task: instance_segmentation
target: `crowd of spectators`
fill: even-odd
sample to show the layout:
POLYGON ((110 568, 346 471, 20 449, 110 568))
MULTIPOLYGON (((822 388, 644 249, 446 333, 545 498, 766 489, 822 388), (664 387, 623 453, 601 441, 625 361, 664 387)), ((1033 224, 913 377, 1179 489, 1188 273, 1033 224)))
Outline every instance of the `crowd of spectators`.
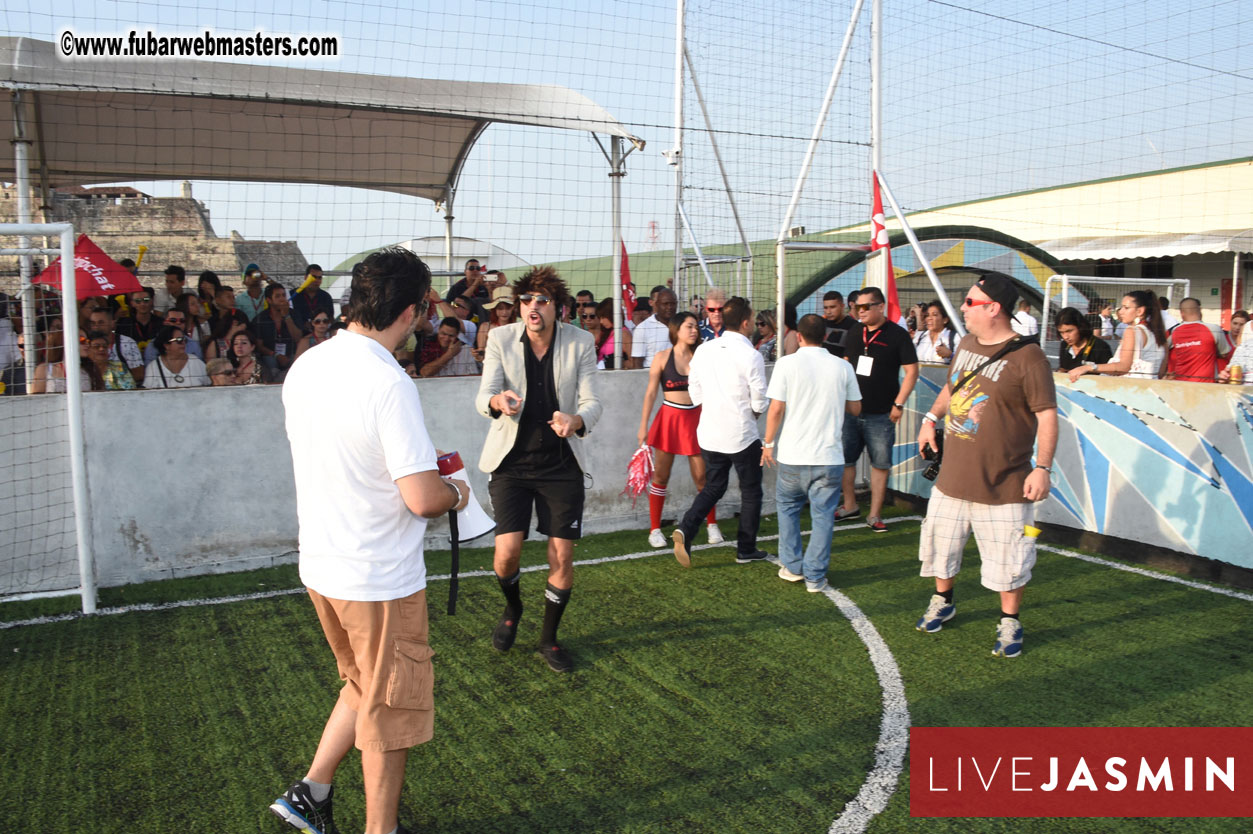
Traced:
MULTIPOLYGON (((301 283, 291 290, 270 279, 257 263, 246 266, 238 290, 211 271, 200 272, 194 292, 187 288, 186 268, 168 265, 161 284, 125 296, 89 298, 80 304, 81 387, 88 391, 281 383, 293 362, 345 326, 322 282, 321 266, 310 264, 301 283)), ((1058 369, 1074 379, 1089 373, 1214 382, 1242 381, 1253 385, 1253 335, 1247 311, 1234 311, 1228 332, 1202 319, 1200 301, 1189 297, 1180 302, 1178 319, 1169 313, 1167 300, 1147 291, 1135 291, 1091 314, 1067 306, 1053 320, 1059 338, 1058 369)), ((413 378, 478 375, 491 329, 516 321, 519 312, 506 274, 470 258, 461 277, 442 295, 432 289, 413 337, 394 356, 413 378)), ((613 302, 582 289, 560 312, 561 320, 589 331, 595 339, 599 369, 613 369, 625 355, 625 368, 642 368, 670 344, 670 324, 678 309, 678 298, 668 286, 659 285, 637 300, 632 315, 623 320, 622 347, 613 326, 613 302)), ((33 393, 65 391, 66 380, 59 296, 40 287, 37 297, 36 370, 29 389, 33 393)), ((906 325, 920 362, 948 364, 958 336, 939 299, 908 309, 906 325)), ((0 382, 4 394, 27 393, 23 352, 26 344, 17 303, 0 297, 0 382)), ((751 342, 769 363, 798 350, 796 308, 788 302, 781 322, 774 308, 758 311, 751 342)), ((845 356, 844 339, 855 321, 856 290, 845 299, 838 291, 823 295, 827 351, 845 356)), ((726 292, 715 287, 688 300, 704 342, 721 336, 726 292)), ((1039 323, 1024 302, 1015 313, 1012 327, 1026 338, 1041 339, 1039 323)))
MULTIPOLYGON (((322 270, 317 264, 310 265, 301 284, 292 290, 268 278, 257 264, 249 264, 242 274, 243 285, 238 292, 210 270, 200 273, 195 292, 187 288, 187 270, 178 264, 166 267, 160 287, 146 287, 126 295, 90 297, 78 303, 80 365, 77 375, 82 391, 101 391, 281 383, 288 369, 300 354, 332 336, 344 324, 336 322, 333 301, 321 288, 322 270)), ((22 311, 18 301, 0 297, 0 394, 61 393, 76 375, 65 367, 65 335, 63 331, 62 298, 42 287, 36 289, 35 371, 27 385, 22 311)), ((118 263, 137 274, 135 263, 125 260, 118 263)))

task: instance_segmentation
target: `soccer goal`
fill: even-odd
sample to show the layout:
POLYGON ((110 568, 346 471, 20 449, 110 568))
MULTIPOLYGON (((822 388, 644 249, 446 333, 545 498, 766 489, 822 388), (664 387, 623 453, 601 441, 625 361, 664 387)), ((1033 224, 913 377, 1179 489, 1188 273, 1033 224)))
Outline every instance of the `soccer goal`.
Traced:
MULTIPOLYGON (((4 430, 0 432, 0 601, 80 594, 84 613, 95 613, 96 595, 93 561, 90 549, 82 422, 82 393, 79 386, 66 383, 64 400, 56 395, 12 396, 3 398, 4 430)), ((78 333, 76 304, 59 302, 55 295, 36 296, 30 259, 36 254, 60 257, 60 299, 76 299, 73 225, 65 224, 0 224, 0 254, 23 258, 21 304, 24 356, 5 371, 5 378, 16 390, 27 391, 26 382, 35 378, 36 368, 49 368, 58 362, 71 369, 80 366, 79 338, 61 339, 62 333, 78 333), (41 246, 31 244, 32 238, 58 244, 41 246), (47 320, 38 322, 40 312, 47 313, 47 320)), ((69 373, 67 380, 76 381, 79 374, 69 373)))
POLYGON ((1056 358, 1061 341, 1054 322, 1057 312, 1067 307, 1074 307, 1092 323, 1094 335, 1110 339, 1112 348, 1117 351, 1117 337, 1121 337, 1121 330, 1117 325, 1116 311, 1121 298, 1132 291, 1149 290, 1168 300, 1166 307, 1176 307, 1182 299, 1190 295, 1190 280, 1183 278, 1143 278, 1137 279, 1057 274, 1049 277, 1046 282, 1040 324, 1042 345, 1049 358, 1056 358), (1101 313, 1108 307, 1114 318, 1113 332, 1102 334, 1101 313))

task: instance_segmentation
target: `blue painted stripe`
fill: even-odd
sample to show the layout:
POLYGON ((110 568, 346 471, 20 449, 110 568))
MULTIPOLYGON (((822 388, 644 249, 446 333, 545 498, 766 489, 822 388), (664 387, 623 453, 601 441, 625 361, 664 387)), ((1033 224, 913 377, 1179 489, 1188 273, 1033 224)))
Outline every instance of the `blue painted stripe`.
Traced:
POLYGON ((1236 507, 1243 516, 1247 524, 1253 530, 1253 480, 1240 471, 1215 447, 1203 437, 1199 437, 1203 447, 1209 455, 1233 500, 1236 507))
POLYGON ((1207 481, 1216 488, 1218 484, 1210 474, 1202 470, 1173 446, 1149 428, 1147 424, 1134 415, 1123 406, 1094 397, 1083 392, 1071 390, 1070 399, 1089 413, 1113 426, 1172 462, 1207 481))
POLYGON ((1104 534, 1108 498, 1110 465, 1107 457, 1099 450, 1094 442, 1082 431, 1076 430, 1083 457, 1084 469, 1087 473, 1090 498, 1092 503, 1097 532, 1104 534))

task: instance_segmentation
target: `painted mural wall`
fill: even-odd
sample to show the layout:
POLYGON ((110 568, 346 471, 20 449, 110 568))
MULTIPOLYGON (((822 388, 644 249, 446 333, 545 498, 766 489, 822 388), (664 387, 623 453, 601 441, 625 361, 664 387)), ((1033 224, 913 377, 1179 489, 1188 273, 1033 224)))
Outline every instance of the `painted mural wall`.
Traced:
MULTIPOLYGON (((1037 518, 1045 522, 1085 530, 1253 568, 1253 387, 1086 376, 1075 383, 1055 373, 1060 429, 1051 496, 1038 506, 1037 518)), ((890 488, 912 495, 929 496, 932 483, 921 477, 924 467, 917 453, 916 434, 921 420, 944 383, 944 367, 925 364, 897 438, 890 488)))

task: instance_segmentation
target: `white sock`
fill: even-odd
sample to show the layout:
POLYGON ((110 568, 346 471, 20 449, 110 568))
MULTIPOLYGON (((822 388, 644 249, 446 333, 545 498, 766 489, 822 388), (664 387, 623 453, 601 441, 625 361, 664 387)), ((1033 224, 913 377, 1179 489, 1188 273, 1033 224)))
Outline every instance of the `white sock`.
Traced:
POLYGON ((321 783, 313 781, 307 777, 302 780, 309 788, 311 795, 314 801, 319 804, 325 801, 329 795, 331 790, 331 783, 321 783))

